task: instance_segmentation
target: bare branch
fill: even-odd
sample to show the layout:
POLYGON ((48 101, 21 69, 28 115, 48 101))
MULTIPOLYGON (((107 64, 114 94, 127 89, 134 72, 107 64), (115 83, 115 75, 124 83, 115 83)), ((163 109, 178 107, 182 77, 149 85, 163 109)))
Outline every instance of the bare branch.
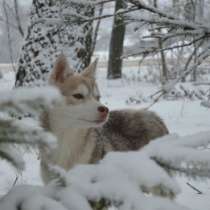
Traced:
POLYGON ((181 36, 190 36, 199 35, 203 33, 203 31, 199 29, 200 30, 192 30, 178 31, 171 33, 163 34, 165 33, 160 33, 154 32, 156 33, 151 33, 151 35, 141 37, 144 39, 149 38, 162 38, 164 41, 171 38, 181 36))
POLYGON ((114 0, 102 0, 100 1, 96 1, 95 5, 98 5, 108 3, 116 1, 114 0))
POLYGON ((185 65, 183 70, 186 71, 187 70, 190 63, 194 55, 195 55, 198 48, 201 47, 204 42, 205 39, 202 39, 200 43, 198 43, 197 47, 194 49, 192 53, 189 57, 185 65))
POLYGON ((161 17, 165 17, 169 19, 177 19, 176 17, 169 14, 160 10, 160 9, 144 4, 142 1, 136 0, 128 0, 129 2, 133 4, 137 7, 139 8, 137 9, 143 9, 159 15, 161 17))
MULTIPOLYGON (((94 21, 101 19, 104 19, 116 16, 120 16, 128 13, 132 13, 131 12, 139 10, 138 8, 131 6, 133 7, 126 8, 128 9, 120 10, 120 11, 113 14, 105 14, 107 15, 98 16, 90 18, 79 17, 79 15, 77 21, 79 21, 81 23, 89 22, 94 21)), ((67 18, 67 21, 70 17, 67 15, 64 16, 64 22, 67 18)), ((44 20, 40 20, 44 22, 46 21, 44 20)))
POLYGON ((170 20, 172 19, 164 18, 160 18, 156 17, 152 18, 145 18, 143 17, 139 18, 130 16, 128 19, 133 21, 140 22, 145 22, 150 24, 154 24, 170 26, 170 27, 173 26, 180 28, 183 28, 185 30, 201 30, 206 33, 210 33, 210 27, 208 25, 195 23, 193 22, 188 22, 184 20, 176 19, 170 20))
POLYGON ((191 184, 188 182, 186 184, 195 191, 199 194, 203 194, 199 189, 195 187, 191 184))
POLYGON ((143 55, 145 54, 158 53, 156 52, 166 51, 173 50, 179 48, 190 46, 196 42, 197 42, 204 39, 205 37, 206 36, 202 36, 198 38, 193 40, 193 41, 183 44, 179 45, 175 45, 173 46, 160 49, 157 47, 153 47, 146 49, 144 47, 144 50, 138 52, 125 55, 122 56, 122 58, 126 58, 134 56, 137 56, 143 54, 143 55))

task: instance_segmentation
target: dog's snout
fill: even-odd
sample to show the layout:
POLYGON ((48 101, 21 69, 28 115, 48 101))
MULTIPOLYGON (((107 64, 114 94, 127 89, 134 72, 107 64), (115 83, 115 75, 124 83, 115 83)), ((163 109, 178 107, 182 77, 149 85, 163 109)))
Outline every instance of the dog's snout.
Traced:
POLYGON ((99 112, 103 114, 107 114, 109 111, 109 109, 107 107, 103 106, 99 106, 98 109, 99 112))

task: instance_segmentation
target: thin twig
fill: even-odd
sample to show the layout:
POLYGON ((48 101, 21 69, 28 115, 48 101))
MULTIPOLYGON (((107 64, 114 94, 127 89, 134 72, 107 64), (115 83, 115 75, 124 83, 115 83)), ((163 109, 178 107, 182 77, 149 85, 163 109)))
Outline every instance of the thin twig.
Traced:
POLYGON ((108 3, 116 1, 114 0, 101 0, 103 1, 99 1, 94 4, 97 5, 108 3))
POLYGON ((137 0, 129 0, 130 4, 131 3, 140 9, 143 9, 151 12, 157 14, 162 17, 165 17, 172 20, 176 19, 176 17, 164 12, 159 9, 156 8, 145 4, 141 1, 137 0))
MULTIPOLYGON (((198 35, 202 34, 203 31, 200 29, 196 30, 191 31, 193 30, 190 31, 189 29, 189 31, 187 30, 179 32, 170 33, 164 34, 165 33, 160 33, 154 32, 156 33, 151 33, 151 35, 142 36, 143 39, 152 38, 162 38, 164 41, 174 37, 185 36, 183 37, 189 36, 198 35)), ((153 28, 156 30, 160 29, 161 27, 157 28, 153 28)))
POLYGON ((197 188, 188 182, 186 184, 195 191, 199 194, 203 194, 204 193, 197 188))
POLYGON ((12 185, 13 188, 15 186, 17 182, 19 177, 17 175, 12 185))
POLYGON ((158 98, 155 98, 153 102, 147 107, 144 109, 150 109, 153 105, 157 103, 164 94, 166 94, 166 91, 160 90, 160 92, 161 92, 159 96, 156 97, 158 98))
MULTIPOLYGON (((80 18, 76 20, 78 21, 76 22, 83 23, 94 21, 101 19, 105 19, 108 18, 122 15, 135 11, 140 10, 137 8, 132 6, 132 7, 129 8, 115 13, 113 14, 108 14, 100 16, 96 16, 91 18, 85 18, 77 17, 80 18)), ((65 15, 64 20, 64 22, 66 18, 68 21, 68 15, 65 15)), ((44 18, 43 20, 40 21, 45 22, 44 18)))

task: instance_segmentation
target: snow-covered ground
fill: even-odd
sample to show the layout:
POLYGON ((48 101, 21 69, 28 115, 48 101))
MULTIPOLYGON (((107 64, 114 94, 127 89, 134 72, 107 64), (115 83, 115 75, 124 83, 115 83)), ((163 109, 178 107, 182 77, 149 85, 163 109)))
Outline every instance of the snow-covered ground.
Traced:
MULTIPOLYGON (((158 113, 165 121, 171 133, 177 133, 180 135, 184 135, 196 133, 196 132, 210 130, 210 110, 201 106, 199 101, 180 100, 176 101, 171 101, 161 100, 153 105, 150 109, 158 113)), ((131 73, 131 71, 125 70, 123 79, 112 81, 107 81, 105 78, 105 70, 101 68, 98 71, 98 81, 102 97, 102 101, 112 109, 117 109, 128 108, 135 109, 148 107, 151 103, 151 101, 144 102, 136 104, 132 103, 128 103, 129 99, 130 98, 139 96, 139 98, 143 99, 150 95, 158 90, 159 86, 150 83, 146 83, 135 78, 135 73, 131 73)), ((22 183, 41 184, 41 180, 39 174, 39 161, 37 157, 37 151, 32 152, 32 154, 27 154, 24 150, 23 152, 27 165, 26 170, 21 174, 19 174, 6 163, 2 161, 0 163, 0 196, 6 192, 12 187, 15 180, 17 175, 18 179, 16 184, 22 183)), ((188 178, 179 176, 177 179, 182 189, 182 193, 177 197, 177 201, 187 206, 192 210, 198 210, 196 209, 206 210, 210 209, 210 182, 201 180, 188 180, 188 178), (200 190, 203 194, 197 194, 196 191, 191 188, 186 184, 188 182, 200 190)), ((11 72, 6 72, 0 82, 1 91, 12 88, 14 83, 14 74, 11 72)))

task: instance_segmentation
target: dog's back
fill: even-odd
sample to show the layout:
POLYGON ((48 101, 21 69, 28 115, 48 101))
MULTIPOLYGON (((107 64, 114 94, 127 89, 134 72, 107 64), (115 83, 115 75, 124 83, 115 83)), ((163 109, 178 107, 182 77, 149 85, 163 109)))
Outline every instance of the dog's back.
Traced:
POLYGON ((107 152, 112 151, 122 151, 137 150, 141 148, 147 144, 154 139, 168 134, 168 130, 161 118, 153 112, 145 110, 118 110, 112 111, 110 113, 109 119, 105 125, 101 128, 96 128, 94 132, 96 132, 97 139, 97 143, 94 151, 93 158, 91 162, 95 162, 101 159, 107 152))

